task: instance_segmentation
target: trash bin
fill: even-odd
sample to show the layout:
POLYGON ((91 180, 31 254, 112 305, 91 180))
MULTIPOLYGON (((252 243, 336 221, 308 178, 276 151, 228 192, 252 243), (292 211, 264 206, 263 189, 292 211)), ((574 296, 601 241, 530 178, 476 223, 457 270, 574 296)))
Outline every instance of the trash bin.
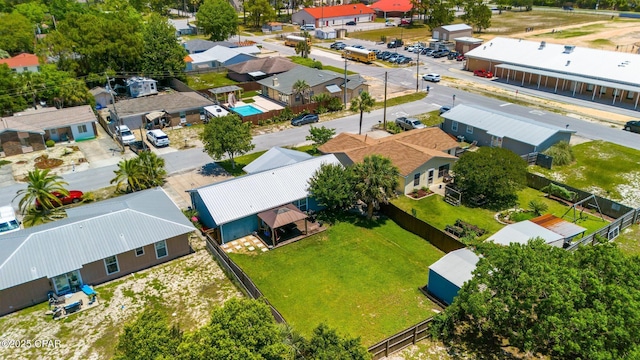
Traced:
POLYGON ((430 86, 427 86, 426 89, 427 92, 431 91, 430 90, 430 86))

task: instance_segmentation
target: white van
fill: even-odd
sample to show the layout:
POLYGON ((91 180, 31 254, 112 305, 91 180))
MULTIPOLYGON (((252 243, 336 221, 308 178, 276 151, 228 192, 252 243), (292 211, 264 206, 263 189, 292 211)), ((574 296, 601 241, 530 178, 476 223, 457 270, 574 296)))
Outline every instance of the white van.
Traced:
POLYGON ((12 232, 20 230, 20 222, 17 220, 15 212, 12 206, 8 205, 9 206, 4 206, 0 207, 0 235, 6 234, 12 232))
POLYGON ((316 30, 315 25, 311 24, 304 24, 306 25, 302 25, 300 29, 303 31, 314 31, 316 30))

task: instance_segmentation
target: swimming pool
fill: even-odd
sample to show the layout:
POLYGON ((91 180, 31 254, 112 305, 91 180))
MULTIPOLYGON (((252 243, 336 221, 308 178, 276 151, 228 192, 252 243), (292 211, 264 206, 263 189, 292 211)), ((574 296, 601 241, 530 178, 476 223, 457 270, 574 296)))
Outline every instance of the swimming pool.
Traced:
POLYGON ((245 105, 231 108, 231 110, 243 116, 247 116, 259 114, 263 113, 263 111, 254 106, 250 104, 249 105, 245 105))

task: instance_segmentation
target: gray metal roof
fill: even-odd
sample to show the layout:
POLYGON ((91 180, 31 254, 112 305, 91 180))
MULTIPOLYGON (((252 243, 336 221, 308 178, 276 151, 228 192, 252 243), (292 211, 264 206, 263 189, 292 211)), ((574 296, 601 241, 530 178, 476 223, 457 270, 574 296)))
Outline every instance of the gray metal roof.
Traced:
POLYGON ((480 107, 461 104, 454 107, 450 110, 442 114, 444 118, 479 129, 485 130, 490 135, 509 138, 538 147, 542 142, 559 132, 566 133, 575 133, 575 131, 546 124, 531 119, 504 113, 480 107))
POLYGON ((278 147, 274 147, 269 150, 243 168, 245 172, 250 174, 273 169, 303 161, 311 158, 312 156, 304 152, 278 147))
POLYGON ((223 94, 236 91, 243 90, 241 87, 234 85, 228 85, 226 86, 209 89, 208 91, 214 94, 223 94))
POLYGON ((450 32, 455 31, 468 30, 472 30, 472 27, 466 24, 454 24, 452 25, 446 25, 442 26, 442 30, 443 29, 450 32))
POLYGON ((475 269, 479 258, 475 253, 467 248, 463 248, 451 252, 447 254, 430 266, 429 269, 433 271, 457 286, 461 288, 464 283, 472 278, 472 273, 475 269))
POLYGON ((538 238, 542 238, 547 244, 556 242, 565 238, 563 236, 534 223, 528 220, 527 220, 516 223, 507 225, 487 239, 488 240, 501 245, 508 245, 511 243, 515 243, 526 244, 531 239, 538 238))
POLYGON ((51 278, 83 267, 83 265, 160 241, 191 232, 196 229, 161 188, 157 188, 127 195, 93 204, 84 205, 67 210, 68 218, 8 234, 0 237, 0 290, 8 288, 43 277, 51 278))
POLYGON ((190 190, 200 196, 216 224, 223 225, 232 221, 301 199, 308 197, 308 181, 323 163, 341 164, 334 155, 323 155, 289 165, 236 178, 195 189, 190 190))

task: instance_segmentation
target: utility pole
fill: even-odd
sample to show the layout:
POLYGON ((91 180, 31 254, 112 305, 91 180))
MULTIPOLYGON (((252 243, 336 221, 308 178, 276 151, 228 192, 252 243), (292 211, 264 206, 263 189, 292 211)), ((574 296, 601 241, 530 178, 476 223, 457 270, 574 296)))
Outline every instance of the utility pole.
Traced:
POLYGON ((347 59, 345 56, 344 80, 343 95, 343 100, 344 104, 346 110, 347 107, 347 59))
MULTIPOLYGON (((108 88, 109 93, 111 97, 111 101, 113 105, 114 113, 116 117, 116 119, 119 125, 122 126, 122 121, 117 112, 117 109, 115 100, 113 95, 113 91, 110 82, 110 78, 109 80, 108 74, 105 74, 107 82, 108 88)), ((122 153, 126 152, 125 151, 125 147, 124 143, 121 138, 120 142, 122 149, 122 153)), ((117 139, 117 135, 121 135, 117 133, 116 137, 117 139)), ((144 138, 142 140, 144 143, 144 138)))
POLYGON ((422 49, 419 50, 417 54, 416 72, 416 92, 420 91, 419 90, 419 82, 420 78, 419 73, 419 59, 422 49))
POLYGON ((388 72, 385 72, 384 91, 384 102, 383 121, 383 128, 386 132, 386 118, 387 98, 387 80, 388 72))

